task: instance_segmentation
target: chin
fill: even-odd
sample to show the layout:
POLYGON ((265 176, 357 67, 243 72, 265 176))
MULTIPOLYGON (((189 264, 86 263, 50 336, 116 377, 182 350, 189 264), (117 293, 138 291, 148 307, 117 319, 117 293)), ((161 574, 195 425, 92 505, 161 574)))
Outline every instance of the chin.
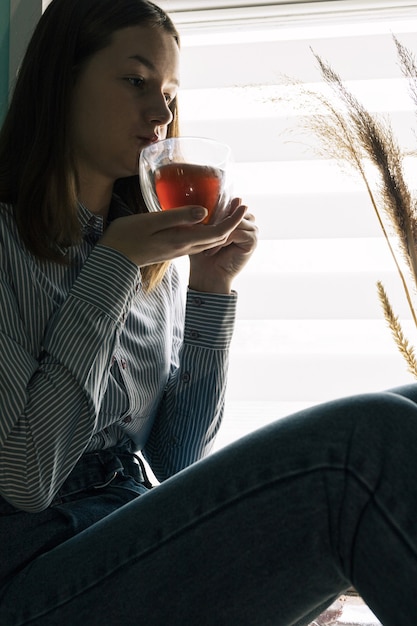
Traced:
POLYGON ((123 171, 120 171, 119 174, 118 178, 128 178, 139 175, 139 158, 136 158, 133 163, 127 164, 126 165, 123 169, 123 171))

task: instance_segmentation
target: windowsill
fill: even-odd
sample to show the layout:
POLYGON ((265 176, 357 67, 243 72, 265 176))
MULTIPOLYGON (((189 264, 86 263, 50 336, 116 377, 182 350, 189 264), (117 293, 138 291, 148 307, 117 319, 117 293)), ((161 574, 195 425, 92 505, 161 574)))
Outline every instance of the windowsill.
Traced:
POLYGON ((348 593, 339 598, 323 613, 308 626, 382 626, 376 617, 358 595, 353 590, 352 593, 348 593))

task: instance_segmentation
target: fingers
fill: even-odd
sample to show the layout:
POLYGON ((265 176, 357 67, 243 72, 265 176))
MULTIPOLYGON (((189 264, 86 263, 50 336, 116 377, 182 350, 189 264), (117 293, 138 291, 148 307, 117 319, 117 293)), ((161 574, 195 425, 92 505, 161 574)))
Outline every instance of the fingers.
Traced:
MULTIPOLYGON (((253 214, 248 212, 248 208, 244 205, 239 205, 233 214, 233 216, 236 216, 236 226, 230 234, 230 238, 238 239, 243 230, 244 231, 253 232, 256 236, 258 229, 255 223, 255 218, 253 214)), ((235 199, 239 201, 241 199, 235 199)))
POLYGON ((197 245, 201 244, 206 247, 222 244, 243 219, 247 210, 246 206, 238 205, 234 209, 226 218, 215 224, 202 224, 208 213, 206 208, 198 206, 181 207, 162 212, 145 214, 159 222, 154 224, 155 232, 161 232, 171 233, 171 236, 185 242, 186 241, 193 242, 197 245))
POLYGON ((137 214, 115 220, 109 225, 101 239, 102 244, 120 251, 139 266, 143 266, 187 255, 193 255, 208 249, 222 247, 226 245, 233 232, 237 230, 247 230, 251 221, 245 218, 248 209, 240 203, 240 199, 235 199, 232 204, 233 210, 226 218, 219 223, 214 225, 202 223, 207 215, 207 209, 199 206, 189 206, 177 208, 166 211, 137 214))
MULTIPOLYGON (((204 221, 207 216, 208 212, 206 208, 201 206, 185 206, 161 212, 148 214, 160 217, 156 218, 161 222, 161 229, 167 229, 175 227, 197 224, 204 221)), ((231 203, 229 212, 226 218, 214 225, 205 225, 206 228, 211 228, 214 232, 217 230, 222 231, 224 228, 231 229, 235 228, 245 215, 248 208, 241 204, 241 198, 234 198, 231 203), (220 228, 216 229, 217 225, 220 228)))
POLYGON ((149 215, 160 216, 155 219, 159 219, 163 228, 165 229, 188 224, 195 224, 203 221, 207 217, 208 211, 205 207, 199 206, 187 206, 154 213, 149 213, 149 215))
POLYGON ((255 222, 255 216, 252 214, 247 212, 245 215, 245 219, 253 223, 255 222))
POLYGON ((229 230, 228 236, 224 238, 222 242, 210 246, 206 246, 203 253, 208 256, 213 256, 222 249, 233 244, 240 249, 243 254, 251 254, 257 245, 258 235, 258 228, 255 223, 255 219, 254 215, 248 212, 246 206, 240 204, 238 213, 235 212, 231 217, 235 217, 236 226, 229 230))
POLYGON ((195 254, 211 248, 224 246, 231 234, 241 222, 247 210, 245 206, 240 205, 227 217, 219 223, 214 225, 201 223, 207 214, 207 210, 202 207, 182 207, 158 213, 146 214, 146 217, 155 220, 152 230, 164 239, 165 243, 175 254, 195 254))
POLYGON ((236 197, 231 201, 229 215, 233 214, 236 210, 237 208, 241 206, 245 208, 244 219, 244 220, 248 220, 250 222, 254 223, 255 221, 255 216, 251 213, 249 213, 248 208, 246 205, 242 205, 242 199, 238 197, 236 197))

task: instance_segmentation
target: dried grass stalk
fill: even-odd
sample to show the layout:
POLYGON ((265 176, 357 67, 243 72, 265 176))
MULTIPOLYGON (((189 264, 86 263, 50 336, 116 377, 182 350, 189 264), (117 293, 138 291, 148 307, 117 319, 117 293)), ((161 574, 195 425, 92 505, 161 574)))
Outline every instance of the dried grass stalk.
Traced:
POLYGON ((414 349, 405 337, 400 323, 398 318, 394 313, 382 283, 378 281, 377 284, 379 298, 382 305, 385 318, 388 324, 395 342, 406 361, 408 366, 408 370, 413 376, 417 378, 417 362, 414 349))
POLYGON ((398 39, 394 36, 393 38, 397 49, 397 54, 400 62, 400 66, 403 74, 408 81, 410 94, 415 104, 417 105, 417 67, 414 55, 406 48, 402 45, 398 39))
MULTIPOLYGON (((352 150, 351 161, 358 170, 358 161, 362 160, 363 156, 367 157, 374 166, 379 177, 377 188, 383 210, 387 215, 397 236, 405 259, 413 276, 413 280, 417 285, 417 271, 415 203, 404 176, 403 165, 404 153, 394 137, 389 121, 372 116, 363 106, 346 88, 338 75, 333 71, 331 67, 315 55, 325 82, 329 85, 338 96, 345 108, 352 136, 350 145, 352 150)), ((364 179, 369 192, 370 188, 363 166, 359 165, 359 172, 364 179)), ((378 203, 376 209, 380 219, 378 203)))
MULTIPOLYGON (((417 220, 416 201, 407 183, 403 167, 405 154, 396 140, 389 120, 371 115, 359 101, 346 87, 338 74, 325 62, 313 52, 326 85, 330 90, 330 96, 317 92, 305 91, 308 100, 314 99, 324 113, 322 116, 312 116, 308 125, 320 140, 323 153, 347 163, 358 172, 364 183, 398 271, 414 323, 417 329, 417 315, 413 300, 417 290, 417 220), (376 183, 370 182, 366 162, 371 164, 376 175, 376 183), (396 246, 386 228, 387 221, 395 239, 396 246)), ((405 338, 397 318, 393 313, 383 286, 378 282, 378 290, 384 313, 400 351, 406 359, 409 371, 417 378, 417 365, 413 349, 405 338)), ((417 105, 417 67, 413 56, 394 38, 402 70, 409 82, 411 95, 417 105)))

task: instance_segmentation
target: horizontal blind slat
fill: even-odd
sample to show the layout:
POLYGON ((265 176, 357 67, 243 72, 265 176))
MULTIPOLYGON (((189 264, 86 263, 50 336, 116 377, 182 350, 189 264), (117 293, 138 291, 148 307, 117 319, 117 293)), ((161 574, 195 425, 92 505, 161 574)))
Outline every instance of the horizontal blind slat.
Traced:
MULTIPOLYGON (((305 192, 268 194, 246 193, 243 198, 250 210, 255 214, 261 240, 265 240, 343 238, 352 238, 356 239, 382 237, 382 232, 366 191, 356 191, 341 193, 337 191, 330 193, 323 192, 311 193, 307 189, 305 192)), ((251 263, 245 270, 250 272, 251 263)))
MULTIPOLYGON (((255 84, 276 84, 283 74, 297 78, 303 82, 316 82, 319 78, 318 70, 311 48, 318 54, 331 62, 335 69, 343 76, 344 80, 366 80, 394 78, 402 77, 398 66, 395 49, 391 33, 361 36, 314 38, 292 41, 277 41, 233 43, 216 46, 183 46, 181 81, 183 89, 195 88, 224 87, 255 84)), ((400 32, 399 39, 404 45, 415 51, 417 46, 414 32, 400 32)))

